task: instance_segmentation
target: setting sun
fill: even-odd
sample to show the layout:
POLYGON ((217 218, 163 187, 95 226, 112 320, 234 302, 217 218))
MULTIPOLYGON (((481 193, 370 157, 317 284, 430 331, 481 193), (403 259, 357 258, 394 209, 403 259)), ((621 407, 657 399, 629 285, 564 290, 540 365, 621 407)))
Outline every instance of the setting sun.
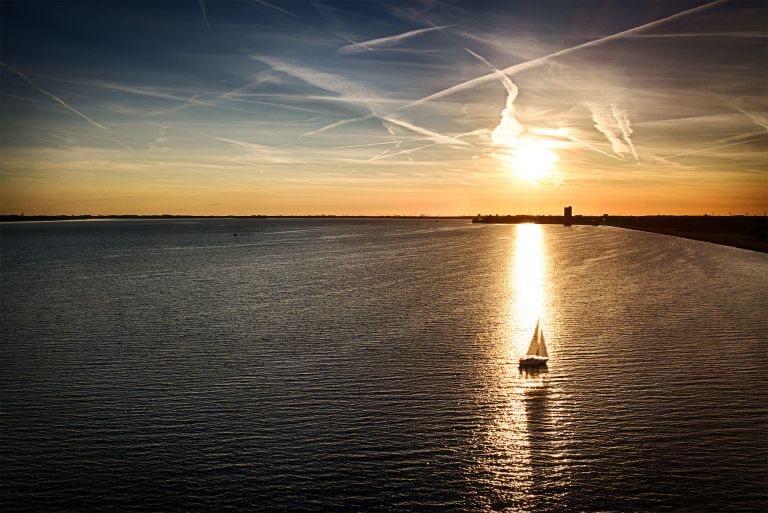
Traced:
POLYGON ((512 168, 517 176, 533 183, 547 177, 555 170, 555 166, 558 159, 557 154, 543 143, 535 141, 525 141, 516 149, 507 165, 512 168))
POLYGON ((508 148, 496 155, 514 175, 531 183, 535 184, 544 179, 551 178, 557 171, 556 167, 559 157, 552 147, 545 141, 526 139, 519 139, 508 144, 508 148))

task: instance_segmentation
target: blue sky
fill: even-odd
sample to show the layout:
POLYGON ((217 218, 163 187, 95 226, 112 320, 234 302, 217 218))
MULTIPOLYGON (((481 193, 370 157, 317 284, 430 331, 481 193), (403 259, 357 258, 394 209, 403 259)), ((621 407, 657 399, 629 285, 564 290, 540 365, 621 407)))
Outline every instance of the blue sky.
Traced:
POLYGON ((557 212, 571 202, 584 213, 723 213, 765 210, 768 203, 768 33, 768 9, 764 2, 740 1, 414 1, 177 1, 157 2, 2 2, 0 61, 0 210, 6 213, 215 213, 459 214, 483 212, 557 212))

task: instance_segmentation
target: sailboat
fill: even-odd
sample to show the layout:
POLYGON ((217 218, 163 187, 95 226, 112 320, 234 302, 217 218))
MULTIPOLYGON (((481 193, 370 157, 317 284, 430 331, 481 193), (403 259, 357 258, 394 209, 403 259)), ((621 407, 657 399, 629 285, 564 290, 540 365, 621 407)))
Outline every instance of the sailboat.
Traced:
POLYGON ((525 367, 546 366, 548 359, 548 355, 543 334, 543 330, 540 330, 539 321, 538 321, 526 355, 520 358, 519 363, 520 367, 525 367))

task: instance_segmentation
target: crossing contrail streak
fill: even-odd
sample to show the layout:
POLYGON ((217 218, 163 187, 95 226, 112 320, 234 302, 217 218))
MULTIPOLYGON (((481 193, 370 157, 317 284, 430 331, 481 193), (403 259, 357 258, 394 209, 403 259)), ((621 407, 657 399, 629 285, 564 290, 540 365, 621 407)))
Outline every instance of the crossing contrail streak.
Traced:
POLYGON ((84 119, 93 125, 103 130, 109 131, 106 127, 93 120, 78 110, 66 103, 64 100, 42 88, 33 82, 27 75, 11 66, 0 61, 0 66, 12 72, 17 75, 38 91, 52 99, 63 106, 70 111, 84 119))
MULTIPOLYGON (((501 70, 507 77, 539 66, 551 60, 568 54, 575 51, 596 46, 644 31, 661 25, 676 19, 696 13, 726 2, 730 0, 717 0, 683 11, 642 25, 558 51, 529 61, 513 65, 501 70)), ((414 107, 453 94, 470 89, 497 79, 499 74, 493 72, 448 88, 423 98, 411 102, 398 108, 394 112, 414 107)), ((350 123, 372 119, 374 114, 362 117, 339 121, 321 128, 312 132, 315 134, 350 123)))

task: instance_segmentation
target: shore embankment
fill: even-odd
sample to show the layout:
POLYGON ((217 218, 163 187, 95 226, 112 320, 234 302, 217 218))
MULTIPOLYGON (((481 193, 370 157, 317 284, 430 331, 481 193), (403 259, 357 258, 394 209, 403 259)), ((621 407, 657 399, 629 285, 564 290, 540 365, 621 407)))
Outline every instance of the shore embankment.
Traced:
MULTIPOLYGON (((669 235, 768 253, 768 216, 664 216, 574 216, 570 218, 570 225, 604 225, 669 235)), ((526 223, 549 224, 567 224, 565 216, 553 216, 511 215, 509 216, 483 216, 474 218, 473 223, 507 224, 526 223)))

